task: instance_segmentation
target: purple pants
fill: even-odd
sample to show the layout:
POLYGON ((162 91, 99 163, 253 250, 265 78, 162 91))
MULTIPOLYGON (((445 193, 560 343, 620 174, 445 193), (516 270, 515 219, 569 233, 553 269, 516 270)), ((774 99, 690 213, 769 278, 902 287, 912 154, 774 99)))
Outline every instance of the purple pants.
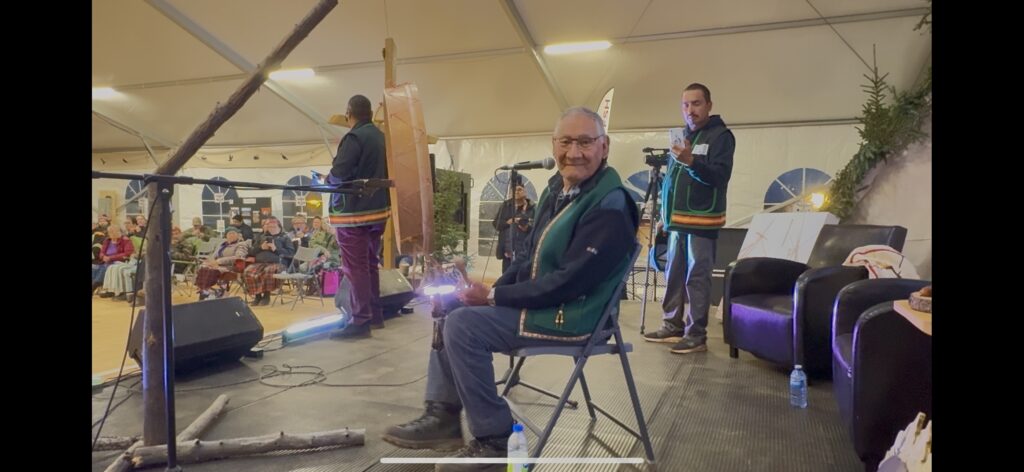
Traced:
POLYGON ((340 250, 342 272, 352 285, 350 296, 352 311, 352 323, 360 325, 368 322, 383 323, 383 317, 380 299, 379 270, 379 254, 384 223, 364 226, 336 228, 338 242, 340 250))

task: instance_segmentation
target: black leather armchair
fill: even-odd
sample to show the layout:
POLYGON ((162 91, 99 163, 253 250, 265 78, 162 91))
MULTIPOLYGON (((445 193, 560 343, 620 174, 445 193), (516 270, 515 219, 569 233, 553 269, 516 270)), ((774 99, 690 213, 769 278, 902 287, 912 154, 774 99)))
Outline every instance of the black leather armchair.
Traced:
POLYGON ((833 387, 840 414, 851 435, 856 452, 868 470, 874 470, 900 431, 921 411, 931 418, 931 336, 920 331, 893 309, 892 301, 909 299, 910 294, 931 283, 926 281, 903 279, 875 279, 855 282, 842 289, 835 300, 832 343, 833 361, 833 387))
POLYGON ((736 359, 740 348, 758 357, 783 365, 802 364, 808 374, 823 377, 831 375, 831 314, 836 294, 849 283, 867 278, 867 271, 862 267, 847 267, 840 265, 854 248, 878 243, 902 251, 907 230, 899 226, 853 225, 825 225, 820 232, 807 264, 776 258, 744 258, 731 264, 726 274, 723 316, 725 341, 730 347, 730 356, 736 359))

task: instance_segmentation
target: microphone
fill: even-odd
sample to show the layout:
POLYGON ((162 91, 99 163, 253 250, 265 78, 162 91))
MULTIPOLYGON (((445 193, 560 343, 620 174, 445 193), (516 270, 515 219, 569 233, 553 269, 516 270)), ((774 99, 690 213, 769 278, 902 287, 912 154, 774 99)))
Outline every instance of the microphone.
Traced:
POLYGON ((657 152, 661 152, 665 153, 670 152, 670 149, 664 148, 660 148, 646 147, 642 149, 642 152, 647 153, 657 152))
POLYGON ((535 161, 525 161, 514 164, 502 166, 497 169, 501 170, 522 170, 543 168, 549 170, 555 167, 555 161, 551 156, 544 159, 535 161))

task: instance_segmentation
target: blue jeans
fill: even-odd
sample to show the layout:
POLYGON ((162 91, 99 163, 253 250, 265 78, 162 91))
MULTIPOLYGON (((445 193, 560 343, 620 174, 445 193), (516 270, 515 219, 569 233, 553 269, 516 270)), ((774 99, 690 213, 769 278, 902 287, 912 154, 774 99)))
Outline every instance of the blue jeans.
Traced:
POLYGON ((99 264, 97 265, 92 265, 92 282, 95 284, 102 284, 104 280, 105 274, 110 264, 99 264))
POLYGON ((458 308, 448 314, 444 327, 444 348, 440 351, 431 349, 428 366, 427 386, 425 399, 462 406, 466 411, 471 434, 478 438, 510 433, 513 421, 508 405, 499 395, 496 387, 492 353, 513 350, 521 347, 544 345, 570 345, 566 343, 522 338, 517 335, 520 309, 497 306, 472 306, 458 308))

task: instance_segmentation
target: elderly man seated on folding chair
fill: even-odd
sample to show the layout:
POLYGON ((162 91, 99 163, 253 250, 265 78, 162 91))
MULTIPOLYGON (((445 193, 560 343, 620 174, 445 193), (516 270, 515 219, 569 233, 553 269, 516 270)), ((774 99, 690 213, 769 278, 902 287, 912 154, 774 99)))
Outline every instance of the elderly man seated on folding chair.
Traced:
MULTIPOLYGON (((403 448, 453 449, 463 445, 459 414, 465 408, 472 440, 456 453, 456 458, 506 457, 506 444, 514 423, 509 407, 496 391, 492 354, 529 346, 585 344, 618 286, 635 245, 638 217, 635 203, 623 186, 619 174, 607 164, 609 142, 600 116, 588 109, 580 107, 567 110, 557 122, 552 140, 558 171, 549 181, 535 209, 535 229, 529 236, 527 253, 518 257, 491 289, 475 282, 457 296, 464 305, 448 313, 443 330, 443 349, 430 351, 424 415, 408 423, 389 427, 382 439, 403 448)), ((505 464, 438 464, 436 470, 505 470, 505 464)))

